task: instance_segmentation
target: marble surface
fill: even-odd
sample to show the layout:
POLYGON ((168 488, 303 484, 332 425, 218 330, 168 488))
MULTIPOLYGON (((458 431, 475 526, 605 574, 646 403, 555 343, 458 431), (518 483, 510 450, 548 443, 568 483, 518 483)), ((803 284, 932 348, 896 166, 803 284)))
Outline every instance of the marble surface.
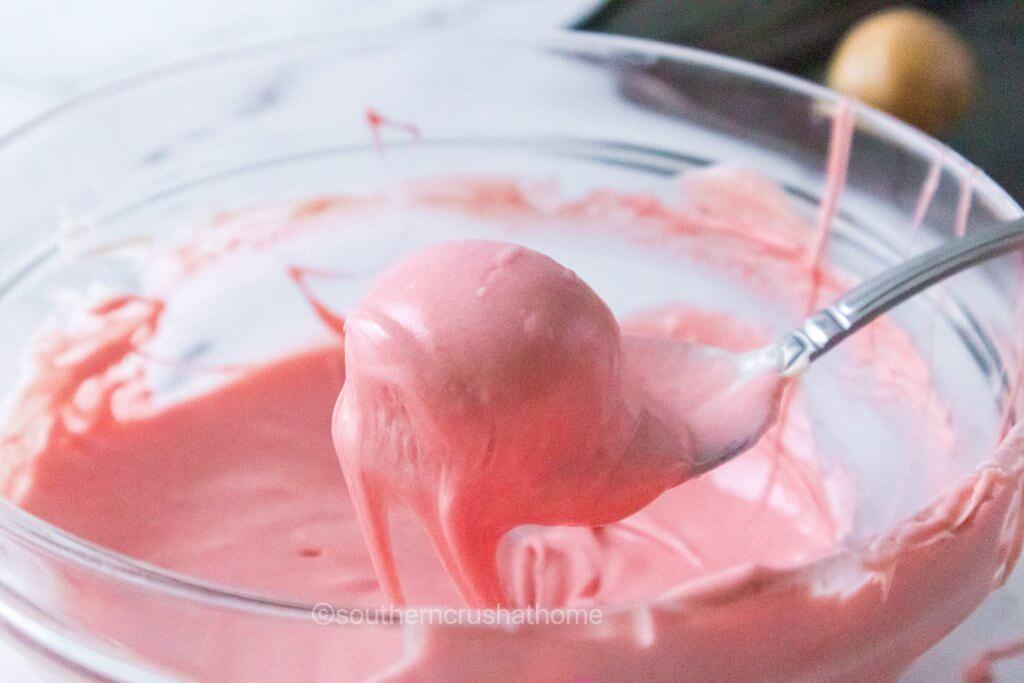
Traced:
POLYGON ((0 3, 0 134, 61 102, 105 82, 198 54, 314 31, 344 30, 367 31, 399 26, 463 24, 509 28, 547 28, 573 25, 599 5, 601 0, 340 0, 278 0, 254 2, 245 0, 12 0, 0 3))

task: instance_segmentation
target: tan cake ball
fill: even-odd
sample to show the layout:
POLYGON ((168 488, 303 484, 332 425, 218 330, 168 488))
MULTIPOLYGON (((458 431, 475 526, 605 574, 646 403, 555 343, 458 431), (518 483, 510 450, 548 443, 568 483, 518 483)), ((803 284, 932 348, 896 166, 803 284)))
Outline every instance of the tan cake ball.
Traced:
POLYGON ((912 9, 897 9, 874 14, 858 24, 843 38, 830 63, 827 80, 829 87, 889 113, 931 133, 943 130, 958 122, 969 109, 978 76, 974 58, 968 45, 949 27, 939 19, 925 12, 912 9))

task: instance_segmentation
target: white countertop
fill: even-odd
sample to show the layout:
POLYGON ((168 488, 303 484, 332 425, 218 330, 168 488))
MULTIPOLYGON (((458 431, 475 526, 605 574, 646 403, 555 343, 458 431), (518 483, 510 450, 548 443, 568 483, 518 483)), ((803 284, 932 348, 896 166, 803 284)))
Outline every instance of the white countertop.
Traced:
POLYGON ((367 31, 395 26, 460 24, 540 29, 572 25, 600 4, 600 0, 355 0, 123 0, 14 0, 0 4, 0 134, 67 99, 109 81, 196 54, 313 31, 338 30, 367 31))

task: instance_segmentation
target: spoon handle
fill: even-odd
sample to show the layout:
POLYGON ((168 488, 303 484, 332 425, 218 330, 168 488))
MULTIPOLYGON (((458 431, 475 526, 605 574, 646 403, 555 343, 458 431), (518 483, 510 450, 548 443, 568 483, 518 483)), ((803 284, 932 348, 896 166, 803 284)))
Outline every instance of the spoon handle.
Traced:
POLYGON ((910 259, 862 282, 830 305, 805 319, 798 328, 781 339, 777 346, 781 353, 781 372, 786 375, 798 374, 810 363, 865 325, 917 293, 944 279, 972 266, 1015 249, 1024 248, 1024 219, 1018 219, 987 230, 974 232, 961 239, 947 243, 910 259))

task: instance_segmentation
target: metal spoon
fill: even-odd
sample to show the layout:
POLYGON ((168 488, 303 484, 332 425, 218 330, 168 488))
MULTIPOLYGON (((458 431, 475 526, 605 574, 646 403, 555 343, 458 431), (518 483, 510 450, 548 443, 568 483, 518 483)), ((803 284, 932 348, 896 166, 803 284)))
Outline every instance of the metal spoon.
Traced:
POLYGON ((727 461, 753 446, 775 422, 783 386, 806 370, 817 359, 871 321, 921 291, 969 267, 1024 246, 1024 219, 1018 219, 927 251, 859 284, 827 307, 808 317, 795 329, 763 349, 741 354, 671 340, 624 337, 623 345, 627 368, 634 362, 631 374, 647 396, 647 403, 660 408, 662 422, 680 421, 687 426, 697 450, 684 479, 701 474, 727 461), (671 378, 714 377, 691 391, 671 378))

